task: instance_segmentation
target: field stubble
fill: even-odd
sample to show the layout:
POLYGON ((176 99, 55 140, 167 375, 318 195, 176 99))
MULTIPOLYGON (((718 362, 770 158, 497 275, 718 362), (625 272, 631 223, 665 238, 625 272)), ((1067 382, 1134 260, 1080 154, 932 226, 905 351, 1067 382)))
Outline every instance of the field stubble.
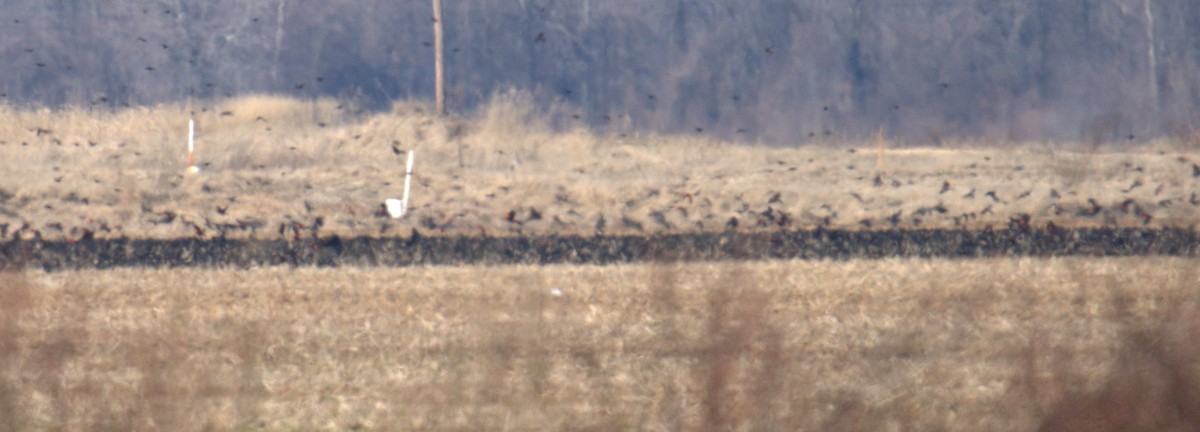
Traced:
POLYGON ((781 149, 727 142, 700 135, 662 135, 634 132, 617 120, 605 127, 572 123, 570 113, 536 109, 527 94, 499 92, 490 103, 471 116, 440 117, 421 104, 399 102, 387 113, 364 113, 337 101, 260 96, 113 111, 78 108, 51 110, 0 109, 0 237, 79 240, 89 236, 142 238, 219 237, 406 236, 415 228, 428 235, 636 234, 738 230, 925 228, 1001 228, 1025 214, 1030 225, 1195 227, 1200 201, 1200 163, 1194 139, 1165 139, 1133 146, 1068 143, 984 143, 963 141, 944 148, 918 142, 899 145, 882 136, 874 143, 834 138, 781 149), (416 150, 416 172, 410 216, 397 221, 377 215, 383 199, 400 197, 403 187, 403 153, 416 150), (197 160, 204 169, 197 175, 185 175, 187 123, 193 116, 197 123, 197 160))
POLYGON ((86 429, 161 430, 215 429, 734 430, 1193 430, 1200 425, 1200 355, 1193 342, 1200 337, 1200 274, 1194 260, 1173 258, 792 261, 590 266, 546 266, 208 270, 194 269, 0 273, 0 429, 86 429))

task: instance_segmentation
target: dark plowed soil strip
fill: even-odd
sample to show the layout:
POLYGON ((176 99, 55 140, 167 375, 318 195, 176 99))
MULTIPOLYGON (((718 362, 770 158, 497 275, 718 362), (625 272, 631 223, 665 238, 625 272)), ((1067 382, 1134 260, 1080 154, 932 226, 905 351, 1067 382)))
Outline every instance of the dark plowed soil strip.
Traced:
POLYGON ((109 239, 70 243, 24 240, 0 243, 0 266, 28 266, 47 270, 124 267, 242 267, 271 265, 368 266, 540 264, 559 263, 588 264, 691 261, 786 259, 833 259, 915 257, 972 258, 1006 256, 1136 256, 1141 255, 1200 256, 1200 232, 1178 229, 1087 229, 1047 231, 1005 230, 987 231, 923 230, 859 231, 806 231, 747 233, 717 233, 605 237, 558 236, 502 238, 470 237, 347 238, 302 239, 298 241, 202 239, 145 240, 109 239))

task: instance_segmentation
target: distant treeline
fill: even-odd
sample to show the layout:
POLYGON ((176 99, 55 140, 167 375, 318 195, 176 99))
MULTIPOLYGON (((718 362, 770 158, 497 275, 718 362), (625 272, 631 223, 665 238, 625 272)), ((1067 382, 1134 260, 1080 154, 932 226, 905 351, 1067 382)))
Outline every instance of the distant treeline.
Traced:
MULTIPOLYGON (((744 140, 788 144, 865 136, 881 129, 916 145, 949 138, 1066 139, 1099 142, 1188 134, 1200 128, 1200 2, 1193 0, 1007 0, 985 1, 904 0, 668 0, 664 1, 548 0, 479 1, 444 0, 448 104, 453 111, 470 111, 499 89, 528 90, 565 125, 578 120, 598 129, 701 133, 744 140)), ((359 0, 149 0, 73 1, 7 0, 0 12, 0 91, 8 104, 107 108, 183 100, 207 100, 253 92, 287 93, 303 97, 334 96, 370 109, 384 109, 397 99, 433 99, 431 2, 427 1, 359 0)))

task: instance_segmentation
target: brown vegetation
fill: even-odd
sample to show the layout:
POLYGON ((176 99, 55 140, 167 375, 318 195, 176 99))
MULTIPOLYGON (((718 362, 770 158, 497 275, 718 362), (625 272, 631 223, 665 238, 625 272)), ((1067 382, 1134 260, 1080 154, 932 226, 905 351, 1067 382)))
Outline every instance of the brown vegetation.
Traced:
POLYGON ((625 129, 593 130, 551 125, 524 93, 503 93, 473 117, 438 117, 421 105, 397 104, 390 113, 364 116, 331 100, 302 101, 262 95, 193 106, 171 105, 114 112, 73 109, 62 111, 0 109, 0 238, 81 238, 126 236, 134 238, 219 237, 397 236, 419 229, 427 235, 595 234, 825 228, 1002 228, 1016 220, 1031 226, 1195 226, 1200 205, 1200 157, 1188 142, 1164 141, 1134 149, 1066 144, 988 145, 964 142, 955 149, 899 147, 880 139, 787 149, 740 145, 700 137, 629 134, 625 129), (379 215, 383 200, 403 193, 403 150, 416 149, 416 172, 410 216, 396 221, 379 215), (203 170, 197 175, 185 174, 187 120, 193 113, 198 125, 197 158, 203 170))
POLYGON ((1194 260, 1167 258, 1073 259, 794 261, 671 265, 503 267, 435 267, 392 269, 119 270, 48 273, 7 271, 0 281, 0 429, 114 429, 118 430, 279 429, 742 430, 1196 430, 1197 351, 1200 277, 1194 260))

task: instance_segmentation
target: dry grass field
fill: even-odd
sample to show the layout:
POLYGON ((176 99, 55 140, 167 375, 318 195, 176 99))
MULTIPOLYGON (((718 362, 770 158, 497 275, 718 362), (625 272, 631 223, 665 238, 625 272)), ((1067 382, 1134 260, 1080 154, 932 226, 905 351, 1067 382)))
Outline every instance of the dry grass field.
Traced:
POLYGON ((1033 226, 1195 226, 1200 208, 1200 139, 1176 138, 1129 147, 1081 143, 956 143, 944 149, 928 143, 828 141, 792 148, 774 148, 718 141, 704 136, 667 136, 630 132, 615 118, 609 128, 574 126, 569 111, 547 113, 534 109, 527 95, 502 92, 477 113, 466 117, 434 117, 424 105, 398 102, 389 113, 371 114, 328 100, 305 101, 272 96, 248 96, 223 101, 110 111, 75 108, 53 111, 0 107, 0 237, 71 239, 127 236, 131 238, 329 236, 405 236, 415 228, 427 235, 623 234, 725 230, 735 218, 739 230, 830 228, 854 229, 1006 226, 1011 218, 1029 214, 1033 226), (416 150, 416 173, 410 217, 395 221, 378 215, 383 199, 402 195, 404 159, 396 150, 416 150), (188 117, 197 120, 197 158, 204 171, 185 175, 188 117))
POLYGON ((380 269, 114 270, 47 273, 10 271, 0 274, 0 430, 787 430, 846 431, 1197 430, 1200 421, 1200 271, 1195 260, 1169 258, 791 261, 662 265, 507 267, 439 267, 380 269))

